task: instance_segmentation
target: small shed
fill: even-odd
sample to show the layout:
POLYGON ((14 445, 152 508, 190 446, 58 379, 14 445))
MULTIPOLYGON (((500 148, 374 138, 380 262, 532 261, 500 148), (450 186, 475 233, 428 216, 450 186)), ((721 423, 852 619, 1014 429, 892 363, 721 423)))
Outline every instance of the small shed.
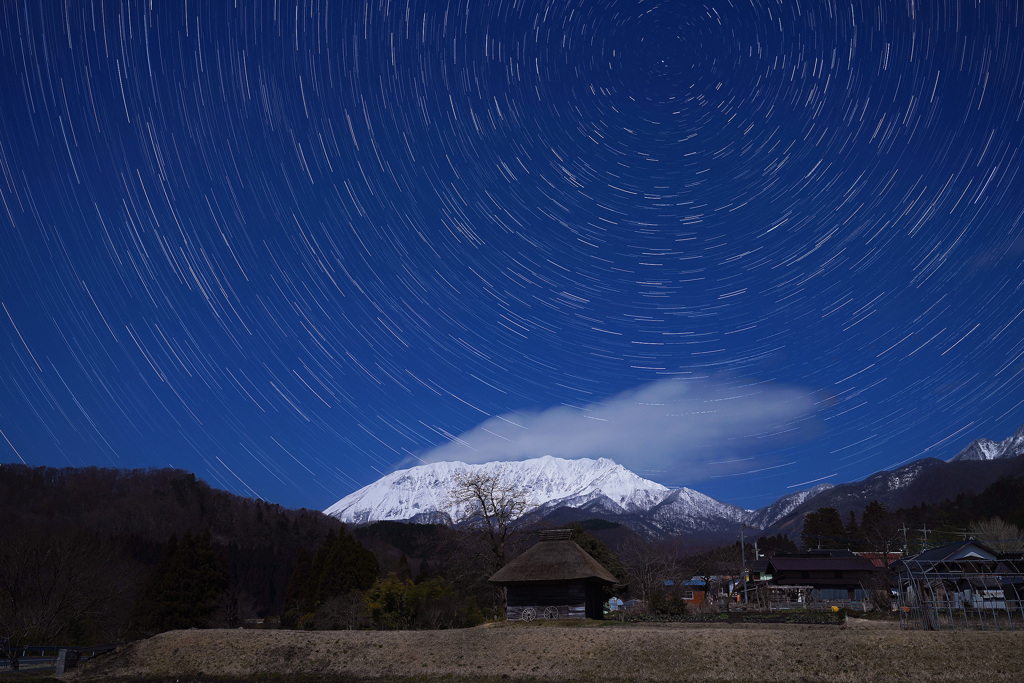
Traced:
POLYGON ((707 602, 708 585, 704 578, 699 576, 694 576, 689 580, 677 582, 673 580, 665 580, 664 584, 673 594, 681 600, 689 604, 698 606, 703 605, 707 602))
POLYGON ((506 588, 506 616, 508 620, 559 619, 602 619, 604 599, 601 588, 618 582, 613 575, 571 539, 571 529, 542 530, 539 542, 490 577, 489 582, 506 588))

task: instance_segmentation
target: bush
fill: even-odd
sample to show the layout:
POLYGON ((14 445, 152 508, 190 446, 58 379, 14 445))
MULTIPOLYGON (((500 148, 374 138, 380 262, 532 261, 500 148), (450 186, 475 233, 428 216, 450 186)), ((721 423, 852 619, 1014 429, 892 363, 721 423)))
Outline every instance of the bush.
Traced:
POLYGON ((365 599, 362 593, 358 591, 351 591, 342 595, 330 598, 316 611, 314 625, 317 630, 349 630, 370 628, 371 620, 365 599))
POLYGON ((485 618, 474 599, 450 595, 427 600, 421 604, 414 622, 414 628, 433 629, 467 628, 478 625, 484 622, 485 618))
POLYGON ((307 613, 300 616, 297 621, 297 628, 301 630, 314 630, 315 626, 315 613, 307 613))
POLYGON ((438 578, 430 579, 419 584, 400 579, 393 573, 384 579, 379 580, 365 593, 365 602, 373 627, 388 630, 413 628, 432 629, 462 628, 476 625, 484 621, 483 615, 472 598, 464 598, 456 594, 449 584, 438 578))
POLYGON ((663 615, 683 615, 687 613, 688 603, 679 596, 673 593, 653 595, 651 602, 651 609, 653 613, 663 615))

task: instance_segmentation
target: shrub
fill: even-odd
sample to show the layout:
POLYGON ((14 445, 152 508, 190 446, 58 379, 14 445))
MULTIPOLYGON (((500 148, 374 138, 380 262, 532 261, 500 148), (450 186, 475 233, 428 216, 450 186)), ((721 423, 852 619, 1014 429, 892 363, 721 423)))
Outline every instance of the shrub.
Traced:
POLYGON ((373 627, 388 630, 413 628, 428 629, 460 628, 476 625, 484 621, 483 615, 472 598, 464 598, 456 594, 450 585, 441 579, 435 578, 416 584, 409 580, 401 580, 393 573, 387 577, 379 580, 365 593, 365 602, 373 627))

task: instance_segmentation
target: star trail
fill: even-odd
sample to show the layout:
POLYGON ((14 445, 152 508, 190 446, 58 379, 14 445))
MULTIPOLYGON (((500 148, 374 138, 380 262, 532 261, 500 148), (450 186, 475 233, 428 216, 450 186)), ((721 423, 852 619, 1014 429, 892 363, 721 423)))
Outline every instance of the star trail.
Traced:
POLYGON ((57 466, 180 467, 232 491, 288 505, 322 508, 394 468, 442 457, 609 457, 665 485, 687 485, 729 502, 754 508, 809 482, 852 480, 921 456, 950 457, 974 437, 1005 438, 1024 422, 1024 124, 1024 6, 1012 0, 853 2, 777 0, 477 0, 53 2, 0 2, 0 460, 57 466))

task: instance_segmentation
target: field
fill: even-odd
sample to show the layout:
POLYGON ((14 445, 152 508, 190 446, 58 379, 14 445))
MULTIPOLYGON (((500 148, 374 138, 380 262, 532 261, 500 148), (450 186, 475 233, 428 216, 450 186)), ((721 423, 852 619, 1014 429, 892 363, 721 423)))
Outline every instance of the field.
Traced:
POLYGON ((589 623, 578 626, 561 623, 506 623, 462 630, 382 632, 356 631, 320 632, 228 630, 196 630, 171 632, 132 644, 82 667, 67 678, 83 682, 98 680, 263 681, 621 681, 788 682, 825 681, 873 683, 927 681, 1024 681, 1024 632, 902 632, 892 624, 852 620, 845 626, 771 624, 722 625, 589 623))

